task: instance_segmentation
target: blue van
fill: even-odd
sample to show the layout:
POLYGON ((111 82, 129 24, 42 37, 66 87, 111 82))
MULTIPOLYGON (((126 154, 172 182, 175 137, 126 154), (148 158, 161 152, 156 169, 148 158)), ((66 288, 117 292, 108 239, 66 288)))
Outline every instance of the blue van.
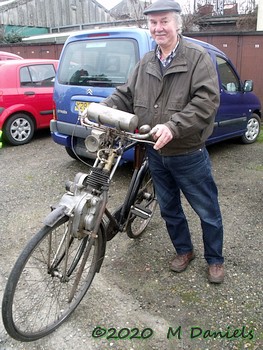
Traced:
MULTIPOLYGON (((133 28, 115 28, 90 30, 70 36, 65 43, 61 54, 54 87, 54 117, 50 125, 52 138, 55 142, 64 146, 68 154, 74 158, 95 158, 95 154, 87 153, 84 142, 90 131, 79 124, 78 113, 84 110, 90 102, 99 102, 112 93, 117 86, 125 83, 136 64, 144 54, 156 46, 147 29, 133 28)), ((221 101, 215 121, 213 134, 208 138, 207 145, 227 139, 239 137, 243 143, 254 143, 260 133, 261 113, 261 105, 259 100, 252 92, 254 83, 250 80, 241 81, 235 68, 226 55, 215 47, 207 43, 190 38, 186 39, 197 43, 207 49, 217 69, 221 95, 221 101)), ((131 160, 133 156, 130 152, 123 156, 123 160, 131 160)))

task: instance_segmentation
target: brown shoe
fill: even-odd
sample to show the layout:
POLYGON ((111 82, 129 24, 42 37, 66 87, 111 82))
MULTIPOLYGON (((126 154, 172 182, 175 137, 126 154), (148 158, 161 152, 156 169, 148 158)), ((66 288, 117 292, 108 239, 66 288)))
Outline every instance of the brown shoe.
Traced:
POLYGON ((178 255, 173 259, 170 265, 171 270, 177 272, 181 272, 185 270, 189 264, 195 257, 195 256, 194 252, 189 252, 189 253, 178 255))
POLYGON ((222 264, 210 264, 208 268, 208 278, 209 282, 214 283, 222 283, 224 280, 224 274, 225 276, 224 269, 224 265, 222 264))

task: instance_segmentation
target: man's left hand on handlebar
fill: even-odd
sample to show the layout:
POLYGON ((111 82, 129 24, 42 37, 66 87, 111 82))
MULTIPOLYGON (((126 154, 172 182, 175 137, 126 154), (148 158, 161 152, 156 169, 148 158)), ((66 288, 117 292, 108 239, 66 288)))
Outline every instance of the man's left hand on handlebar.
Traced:
POLYGON ((153 138, 156 142, 153 148, 156 150, 159 150, 169 142, 172 140, 173 136, 173 135, 170 129, 164 124, 157 124, 152 130, 152 136, 153 138))

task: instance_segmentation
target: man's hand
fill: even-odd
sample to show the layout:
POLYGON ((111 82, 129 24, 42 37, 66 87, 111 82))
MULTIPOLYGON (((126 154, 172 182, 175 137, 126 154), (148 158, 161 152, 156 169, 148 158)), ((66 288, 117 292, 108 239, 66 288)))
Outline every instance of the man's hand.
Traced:
POLYGON ((156 150, 158 150, 162 148, 164 146, 170 141, 172 140, 173 136, 171 131, 166 125, 162 124, 158 124, 152 129, 153 137, 153 138, 156 142, 153 148, 156 150))

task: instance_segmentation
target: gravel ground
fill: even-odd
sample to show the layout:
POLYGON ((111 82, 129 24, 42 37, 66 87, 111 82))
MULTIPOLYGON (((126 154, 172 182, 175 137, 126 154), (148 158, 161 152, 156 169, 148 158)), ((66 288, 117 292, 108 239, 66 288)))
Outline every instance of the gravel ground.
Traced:
MULTIPOLYGON (((170 272, 168 263, 174 255, 173 248, 170 242, 163 223, 158 212, 151 222, 146 233, 138 240, 131 240, 124 234, 120 234, 108 243, 105 260, 100 274, 96 276, 89 292, 71 318, 56 331, 47 337, 32 343, 20 343, 8 337, 0 321, 0 350, 35 350, 92 350, 96 349, 133 350, 219 350, 263 349, 262 288, 262 247, 263 227, 262 210, 263 180, 263 144, 258 142, 252 145, 240 145, 236 140, 209 147, 215 178, 218 185, 225 230, 225 245, 226 275, 225 282, 220 285, 211 285, 207 281, 200 226, 196 216, 185 202, 185 209, 188 217, 197 256, 188 269, 180 275, 170 272), (114 327, 118 332, 123 328, 138 329, 143 338, 122 340, 99 338, 95 339, 93 335, 98 334, 95 330, 98 326, 107 329, 114 327), (213 337, 214 332, 220 332, 223 337, 213 337), (149 338, 143 339, 152 329, 153 335, 149 338)), ((86 172, 86 166, 70 159, 61 146, 54 144, 48 134, 42 132, 28 145, 17 147, 6 147, 0 150, 1 170, 1 220, 0 231, 2 242, 2 248, 0 252, 0 296, 2 297, 7 277, 15 260, 25 243, 42 225, 42 220, 49 211, 49 205, 55 203, 64 192, 64 184, 67 179, 73 179, 76 172, 86 172)), ((122 197, 131 174, 131 167, 125 166, 119 169, 114 180, 111 195, 111 202, 114 207, 122 197)))

